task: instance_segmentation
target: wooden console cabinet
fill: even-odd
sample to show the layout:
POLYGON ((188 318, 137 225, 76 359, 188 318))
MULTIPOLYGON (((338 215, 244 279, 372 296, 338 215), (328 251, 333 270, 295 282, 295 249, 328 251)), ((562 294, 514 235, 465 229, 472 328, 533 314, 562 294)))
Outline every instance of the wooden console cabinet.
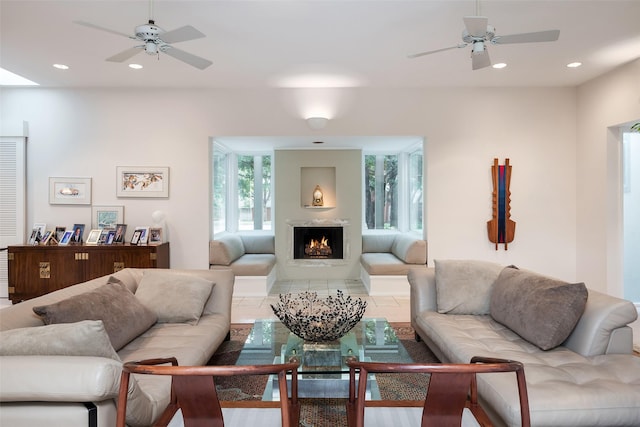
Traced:
POLYGON ((8 247, 8 272, 9 298, 15 303, 32 298, 75 284, 113 273, 127 267, 144 268, 169 268, 170 258, 168 242, 160 245, 147 246, 115 245, 104 245, 36 246, 24 245, 8 247))

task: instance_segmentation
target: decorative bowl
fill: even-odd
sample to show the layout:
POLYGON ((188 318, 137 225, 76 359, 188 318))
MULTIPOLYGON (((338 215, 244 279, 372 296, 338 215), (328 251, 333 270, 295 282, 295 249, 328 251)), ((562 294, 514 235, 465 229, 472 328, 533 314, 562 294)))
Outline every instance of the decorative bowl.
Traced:
POLYGON ((275 314, 286 327, 297 336, 308 342, 327 342, 339 339, 352 329, 361 319, 368 304, 362 299, 344 295, 339 289, 336 296, 329 296, 325 298, 318 297, 317 292, 303 292, 299 294, 280 294, 278 304, 270 304, 275 314))

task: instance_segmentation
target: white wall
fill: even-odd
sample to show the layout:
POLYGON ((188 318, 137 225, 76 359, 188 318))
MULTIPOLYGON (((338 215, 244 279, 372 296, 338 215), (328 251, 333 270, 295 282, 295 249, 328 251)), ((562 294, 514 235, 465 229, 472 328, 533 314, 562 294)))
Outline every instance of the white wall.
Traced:
POLYGON ((577 93, 577 121, 578 125, 577 170, 577 235, 576 248, 578 277, 592 287, 616 296, 622 296, 622 214, 619 131, 614 127, 640 118, 640 59, 594 80, 580 87, 577 93))
POLYGON ((90 208, 49 206, 47 184, 48 176, 93 177, 93 204, 125 205, 125 221, 131 226, 149 224, 153 210, 166 211, 171 243, 171 265, 175 268, 207 268, 208 260, 209 221, 208 144, 210 136, 278 135, 317 138, 323 135, 346 136, 425 135, 426 144, 426 213, 430 265, 434 258, 475 258, 515 264, 568 280, 576 279, 576 90, 568 88, 482 89, 452 88, 423 89, 241 90, 159 90, 4 88, 0 102, 1 119, 28 120, 31 131, 28 146, 28 225, 39 220, 52 225, 90 222, 90 208), (512 165, 512 219, 517 222, 515 240, 506 251, 501 247, 497 252, 487 238, 486 223, 491 217, 491 167, 494 157, 509 157, 512 165), (139 200, 115 198, 115 169, 117 165, 154 165, 171 167, 170 199, 139 200), (323 131, 310 131, 301 116, 305 103, 321 98, 334 106, 335 116, 323 131))

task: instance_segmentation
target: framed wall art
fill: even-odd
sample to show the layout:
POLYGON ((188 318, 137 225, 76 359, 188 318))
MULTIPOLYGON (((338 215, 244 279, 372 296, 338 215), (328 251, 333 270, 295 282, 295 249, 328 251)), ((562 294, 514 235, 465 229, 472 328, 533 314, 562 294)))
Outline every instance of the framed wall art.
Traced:
POLYGON ((154 198, 165 198, 169 197, 169 167, 128 166, 117 166, 117 197, 154 198))
POLYGON ((116 228, 116 225, 124 222, 124 206, 92 206, 92 229, 101 228, 116 228))
POLYGON ((49 177, 49 204, 72 204, 87 205, 91 204, 91 178, 78 178, 56 177, 49 177))

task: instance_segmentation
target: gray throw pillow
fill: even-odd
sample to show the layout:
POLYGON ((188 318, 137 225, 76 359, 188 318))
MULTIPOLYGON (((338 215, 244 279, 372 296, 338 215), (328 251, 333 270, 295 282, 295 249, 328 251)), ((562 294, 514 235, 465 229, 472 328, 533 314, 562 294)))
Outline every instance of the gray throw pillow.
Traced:
POLYGON ((588 292, 584 283, 570 283, 544 276, 531 272, 508 267, 503 270, 495 283, 491 297, 491 315, 494 320, 508 327, 526 340, 534 344, 543 350, 548 350, 554 348, 564 342, 573 330, 584 311, 587 302, 588 292))
POLYGON ((134 295, 118 279, 111 277, 107 283, 91 291, 77 295, 50 305, 33 307, 33 311, 42 318, 45 324, 73 323, 83 320, 102 320, 106 331, 109 336, 113 348, 117 351, 156 323, 157 318, 155 314, 138 301, 134 295))
POLYGON ((472 260, 434 260, 435 267, 436 294, 438 313, 477 315, 485 315, 490 313, 490 297, 492 288, 503 268, 501 265, 489 262, 472 260))
POLYGON ((156 313, 159 323, 185 323, 196 324, 201 316, 205 305, 211 293, 214 283, 206 279, 189 275, 174 273, 166 271, 156 271, 150 270, 145 272, 135 294, 141 303, 156 313))
POLYGON ((82 356, 105 357, 120 361, 120 359, 112 346, 102 320, 87 320, 79 322, 13 329, 0 332, 0 356, 46 355, 61 356, 82 356))

